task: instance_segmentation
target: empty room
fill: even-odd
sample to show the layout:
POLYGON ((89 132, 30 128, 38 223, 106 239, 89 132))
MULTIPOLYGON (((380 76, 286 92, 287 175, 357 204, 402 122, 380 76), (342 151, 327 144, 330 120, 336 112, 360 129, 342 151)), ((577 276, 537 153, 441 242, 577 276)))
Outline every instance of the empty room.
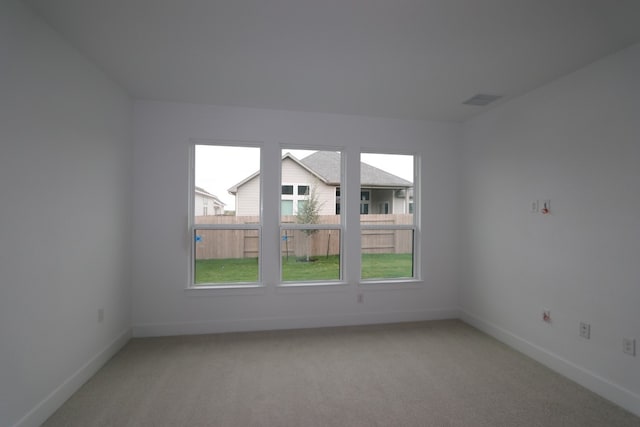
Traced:
POLYGON ((0 0, 0 427, 75 426, 640 426, 640 1, 625 0, 0 0))

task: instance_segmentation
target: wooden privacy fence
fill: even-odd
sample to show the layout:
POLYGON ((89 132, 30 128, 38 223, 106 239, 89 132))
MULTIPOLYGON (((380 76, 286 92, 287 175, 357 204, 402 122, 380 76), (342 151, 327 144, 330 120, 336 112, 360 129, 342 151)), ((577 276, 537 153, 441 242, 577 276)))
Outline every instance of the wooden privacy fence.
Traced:
MULTIPOLYGON (((250 258, 258 256, 259 246, 258 230, 235 229, 229 230, 212 230, 202 229, 195 232, 196 259, 250 258)), ((340 254, 340 229, 321 229, 309 234, 302 230, 282 230, 280 238, 282 255, 300 257, 305 256, 309 247, 309 254, 314 257, 340 254)), ((363 253, 412 253, 413 245, 413 236, 411 230, 376 229, 377 230, 363 230, 361 234, 361 245, 363 253)), ((256 216, 195 216, 196 229, 198 224, 257 224, 260 218, 256 216)), ((412 224, 412 214, 381 214, 379 215, 361 215, 362 224, 390 225, 403 224, 412 224)), ((320 216, 319 224, 339 224, 339 216, 335 215, 320 216)), ((282 223, 296 223, 296 216, 283 216, 282 223)))

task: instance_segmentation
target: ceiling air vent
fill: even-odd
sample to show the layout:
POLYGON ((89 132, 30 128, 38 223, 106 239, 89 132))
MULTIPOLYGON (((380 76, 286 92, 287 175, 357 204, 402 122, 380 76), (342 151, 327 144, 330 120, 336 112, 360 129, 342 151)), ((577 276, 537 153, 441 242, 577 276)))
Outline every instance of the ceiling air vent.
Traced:
POLYGON ((503 96, 496 95, 482 94, 478 94, 463 102, 463 104, 469 105, 480 106, 484 106, 496 100, 501 98, 503 96))

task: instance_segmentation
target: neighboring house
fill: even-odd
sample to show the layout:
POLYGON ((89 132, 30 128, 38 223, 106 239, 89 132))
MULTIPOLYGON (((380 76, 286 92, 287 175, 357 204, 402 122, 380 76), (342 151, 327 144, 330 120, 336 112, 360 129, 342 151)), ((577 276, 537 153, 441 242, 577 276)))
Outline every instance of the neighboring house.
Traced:
POLYGON ((224 215, 224 208, 225 204, 216 196, 208 192, 202 188, 195 186, 194 209, 194 216, 220 215, 224 215))
MULTIPOLYGON (((315 191, 320 204, 320 215, 339 215, 341 206, 340 181, 340 153, 325 151, 319 151, 299 160, 288 152, 282 157, 281 214, 286 215, 297 215, 299 205, 308 198, 311 191, 315 191)), ((395 214, 412 212, 413 183, 397 176, 365 163, 361 163, 361 175, 360 214, 395 214)), ((229 193, 236 196, 236 215, 241 216, 259 215, 259 173, 256 172, 229 189, 229 193)))

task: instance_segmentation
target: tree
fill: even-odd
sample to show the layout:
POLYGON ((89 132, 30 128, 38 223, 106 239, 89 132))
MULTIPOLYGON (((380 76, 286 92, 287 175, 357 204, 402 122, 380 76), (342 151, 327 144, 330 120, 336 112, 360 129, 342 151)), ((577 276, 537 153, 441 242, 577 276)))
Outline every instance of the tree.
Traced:
MULTIPOLYGON (((323 204, 319 200, 317 193, 317 186, 314 185, 307 189, 307 198, 299 205, 296 218, 298 224, 318 224, 320 216, 319 212, 323 204)), ((306 255, 304 261, 309 263, 311 260, 311 236, 317 232, 317 229, 305 229, 301 231, 306 235, 305 243, 306 245, 306 255)))

